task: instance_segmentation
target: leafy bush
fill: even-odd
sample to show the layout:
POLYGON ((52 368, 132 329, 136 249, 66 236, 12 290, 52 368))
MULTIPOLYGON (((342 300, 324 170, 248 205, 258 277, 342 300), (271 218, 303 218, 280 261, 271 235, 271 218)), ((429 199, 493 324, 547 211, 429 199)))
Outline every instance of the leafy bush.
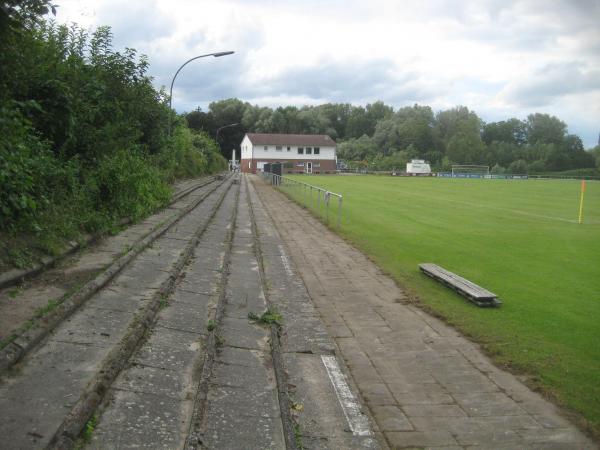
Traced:
POLYGON ((24 118, 16 104, 11 107, 0 108, 0 162, 0 230, 12 230, 19 228, 28 231, 40 231, 40 214, 56 197, 57 191, 65 188, 64 181, 72 176, 73 166, 61 164, 49 149, 49 145, 41 140, 32 128, 28 120, 24 118))
POLYGON ((6 28, 0 28, 0 163, 0 266, 9 259, 13 263, 26 260, 20 256, 59 251, 63 240, 76 238, 83 232, 104 232, 113 230, 125 218, 137 220, 164 205, 171 198, 168 183, 180 178, 197 176, 225 168, 226 163, 214 141, 207 136, 193 134, 182 119, 174 116, 167 104, 166 92, 155 90, 147 73, 148 61, 128 47, 122 52, 113 51, 111 28, 101 27, 91 34, 75 25, 68 27, 41 20, 41 16, 50 6, 46 0, 35 0, 6 11, 12 14, 6 28), (170 119, 176 123, 172 137, 167 131, 170 119))
POLYGON ((135 150, 119 150, 115 154, 102 157, 94 171, 94 175, 88 172, 89 179, 88 186, 89 191, 93 193, 97 211, 101 211, 104 216, 114 219, 126 217, 136 220, 164 205, 169 200, 171 192, 169 187, 158 168, 152 164, 150 160, 135 150))

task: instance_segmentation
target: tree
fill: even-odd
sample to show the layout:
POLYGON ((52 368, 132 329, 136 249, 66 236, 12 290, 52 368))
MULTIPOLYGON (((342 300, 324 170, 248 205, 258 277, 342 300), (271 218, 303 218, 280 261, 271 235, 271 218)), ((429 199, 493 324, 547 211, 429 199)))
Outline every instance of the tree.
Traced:
POLYGON ((445 146, 447 146, 452 138, 458 134, 475 136, 480 134, 483 123, 475 113, 471 111, 465 106, 459 106, 452 109, 438 112, 435 119, 435 131, 445 146))
POLYGON ((389 118, 378 121, 373 136, 373 140, 382 154, 385 155, 392 153, 400 147, 400 142, 398 126, 398 122, 393 118, 389 118))
POLYGON ((512 174, 527 174, 528 172, 528 166, 526 161, 522 159, 519 159, 514 161, 510 164, 508 168, 508 172, 512 174))
POLYGON ((402 108, 395 113, 394 117, 397 122, 398 148, 406 148, 412 145, 418 152, 420 157, 427 152, 434 150, 433 128, 434 122, 434 116, 430 107, 416 105, 402 108))
POLYGON ((600 168, 600 145, 599 145, 590 150, 590 154, 591 154, 593 158, 595 158, 596 163, 596 167, 600 168))
POLYGON ((482 133, 482 139, 488 146, 493 142, 504 142, 519 145, 524 145, 527 140, 526 124, 518 119, 512 118, 506 121, 494 122, 484 125, 482 133))
POLYGON ((535 113, 528 116, 526 121, 527 141, 531 145, 538 142, 558 145, 562 144, 563 140, 565 136, 567 127, 565 123, 553 116, 547 114, 535 113))
POLYGON ((452 137, 448 143, 448 148, 446 154, 449 159, 459 164, 478 164, 482 163, 484 145, 479 135, 471 132, 459 132, 452 137))
POLYGON ((357 139, 351 139, 338 143, 337 154, 338 152, 338 158, 350 161, 354 161, 372 159, 378 152, 378 148, 372 139, 366 135, 364 135, 357 139))
POLYGON ((506 169, 498 164, 496 164, 492 167, 491 172, 491 174, 504 174, 506 170, 506 169))

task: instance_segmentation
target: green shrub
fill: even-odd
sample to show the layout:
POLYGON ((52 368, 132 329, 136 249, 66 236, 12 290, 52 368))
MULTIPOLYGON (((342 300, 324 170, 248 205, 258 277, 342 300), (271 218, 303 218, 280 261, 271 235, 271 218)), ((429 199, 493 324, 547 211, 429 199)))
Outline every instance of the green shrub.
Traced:
POLYGON ((14 105, 0 108, 0 171, 0 230, 12 230, 19 228, 28 231, 41 231, 40 218, 43 212, 52 202, 55 198, 58 190, 68 190, 70 184, 64 182, 74 175, 72 166, 62 164, 49 149, 49 145, 41 140, 31 127, 29 122, 14 105))
POLYGON ((98 162, 98 166, 92 170, 87 171, 88 180, 87 184, 89 191, 93 193, 93 198, 96 204, 96 210, 101 211, 105 216, 115 219, 126 217, 136 220, 148 214, 167 203, 171 194, 170 189, 159 169, 153 165, 150 159, 135 150, 120 150, 113 154, 105 156, 98 162))

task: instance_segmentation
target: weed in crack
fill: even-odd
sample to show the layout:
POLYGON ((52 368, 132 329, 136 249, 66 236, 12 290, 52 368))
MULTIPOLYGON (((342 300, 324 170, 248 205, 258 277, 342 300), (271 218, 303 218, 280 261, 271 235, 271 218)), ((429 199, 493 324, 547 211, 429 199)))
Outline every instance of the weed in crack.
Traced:
POLYGON ((89 443, 92 439, 92 435, 97 425, 97 416, 94 414, 86 423, 82 432, 82 437, 85 443, 89 443))
POLYGON ((216 324, 213 319, 209 319, 207 323, 207 329, 210 333, 211 332, 216 329, 216 324))
POLYGON ((14 299, 24 291, 24 290, 23 286, 17 286, 17 287, 9 291, 8 294, 9 298, 14 299))
POLYGON ((302 441, 302 437, 301 428, 299 424, 298 423, 294 423, 293 428, 294 432, 294 436, 295 442, 297 449, 301 450, 304 449, 302 441))
POLYGON ((277 325, 281 325, 282 317, 280 313, 273 309, 268 309, 260 316, 252 312, 248 313, 248 318, 252 321, 267 325, 275 324, 277 325))
POLYGON ((45 306, 38 308, 35 312, 35 318, 40 318, 44 316, 55 309, 60 305, 59 301, 54 299, 50 299, 45 306))
POLYGON ((161 309, 165 308, 168 304, 167 297, 168 299, 167 295, 163 294, 160 299, 159 302, 159 309, 161 309))

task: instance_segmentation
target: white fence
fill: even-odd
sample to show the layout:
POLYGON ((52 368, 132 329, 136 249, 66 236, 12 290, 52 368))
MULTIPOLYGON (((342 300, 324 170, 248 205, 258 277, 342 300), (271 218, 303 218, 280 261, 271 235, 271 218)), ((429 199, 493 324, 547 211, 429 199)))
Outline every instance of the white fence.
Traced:
POLYGON ((334 193, 322 188, 295 180, 290 178, 266 172, 262 174, 263 178, 269 183, 285 192, 291 197, 308 208, 313 210, 325 223, 329 224, 330 220, 330 216, 336 215, 336 225, 338 229, 341 224, 341 220, 343 197, 341 194, 334 193), (332 199, 337 200, 337 204, 332 203, 332 199))

